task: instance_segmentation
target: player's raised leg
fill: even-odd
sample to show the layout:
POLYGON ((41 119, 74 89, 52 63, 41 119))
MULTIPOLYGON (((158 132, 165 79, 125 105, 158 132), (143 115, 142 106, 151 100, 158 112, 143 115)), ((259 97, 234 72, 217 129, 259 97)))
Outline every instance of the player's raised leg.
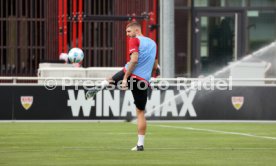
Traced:
POLYGON ((119 81, 123 79, 124 75, 124 71, 122 70, 121 70, 115 74, 111 77, 107 78, 106 80, 102 81, 99 87, 94 86, 96 87, 94 87, 90 90, 86 92, 86 97, 87 99, 92 98, 100 91, 107 87, 109 84, 113 84, 117 85, 119 81))
POLYGON ((102 90, 107 86, 108 86, 110 81, 108 79, 103 81, 102 81, 99 87, 96 87, 96 86, 92 88, 88 91, 86 93, 86 98, 89 99, 94 97, 97 93, 98 92, 102 90))

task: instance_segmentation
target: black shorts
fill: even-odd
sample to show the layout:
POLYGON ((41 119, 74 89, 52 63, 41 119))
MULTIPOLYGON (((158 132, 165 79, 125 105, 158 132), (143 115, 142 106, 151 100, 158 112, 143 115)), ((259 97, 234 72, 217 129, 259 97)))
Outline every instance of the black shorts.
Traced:
MULTIPOLYGON (((147 82, 143 80, 139 80, 135 78, 129 77, 128 80, 128 87, 131 91, 134 99, 134 103, 139 110, 145 110, 146 102, 147 104, 148 88, 148 84, 147 82)), ((112 77, 113 83, 114 84, 118 86, 118 84, 120 84, 123 79, 125 74, 123 70, 122 70, 118 72, 112 77)))

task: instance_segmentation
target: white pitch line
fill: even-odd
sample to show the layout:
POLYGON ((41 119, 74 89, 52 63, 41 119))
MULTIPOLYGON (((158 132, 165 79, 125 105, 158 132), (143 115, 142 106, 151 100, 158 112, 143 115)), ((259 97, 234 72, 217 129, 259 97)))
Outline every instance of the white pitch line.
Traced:
MULTIPOLYGON (((151 147, 151 148, 146 147, 146 150, 276 150, 276 148, 269 148, 259 147, 261 148, 239 147, 235 148, 235 147, 216 148, 210 147, 203 148, 199 147, 192 148, 190 147, 186 147, 180 148, 174 147, 156 148, 151 147)), ((64 150, 130 150, 130 148, 120 148, 122 147, 114 148, 98 147, 94 148, 96 147, 63 147, 64 150)))
MULTIPOLYGON (((108 132, 104 133, 99 133, 104 135, 106 134, 107 135, 137 135, 137 133, 135 132, 121 132, 123 133, 117 132, 108 132)), ((153 133, 148 133, 147 131, 147 135, 151 135, 153 133)))
POLYGON ((149 125, 152 126, 156 126, 166 128, 170 128, 186 130, 199 131, 209 132, 213 133, 217 133, 233 135, 238 135, 242 136, 258 138, 265 139, 276 140, 276 137, 264 136, 260 136, 252 134, 247 133, 233 132, 223 131, 219 130, 207 129, 198 128, 188 127, 180 127, 176 126, 162 125, 149 125))
MULTIPOLYGON (((50 149, 42 149, 44 150, 38 149, 21 149, 23 148, 18 149, 0 150, 0 154, 3 153, 26 152, 54 152, 62 150, 66 150, 83 151, 114 151, 123 150, 130 151, 131 148, 123 147, 114 147, 110 148, 104 147, 58 147, 60 148, 50 149)), ((162 148, 146 147, 146 151, 155 150, 182 150, 188 151, 193 150, 217 150, 246 150, 244 151, 248 150, 252 151, 253 150, 271 150, 275 151, 276 149, 276 148, 269 148, 261 147, 257 148, 245 147, 223 147, 219 148, 207 147, 183 147, 184 148, 178 147, 166 147, 162 148)))
POLYGON ((125 120, 96 120, 90 119, 92 120, 0 120, 0 123, 111 123, 126 122, 125 120))

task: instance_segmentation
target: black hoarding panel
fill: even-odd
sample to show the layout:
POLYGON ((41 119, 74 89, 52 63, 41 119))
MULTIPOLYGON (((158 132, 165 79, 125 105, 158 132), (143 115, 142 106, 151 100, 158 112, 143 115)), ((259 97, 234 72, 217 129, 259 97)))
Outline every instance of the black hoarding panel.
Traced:
MULTIPOLYGON (((136 113, 131 91, 109 90, 105 90, 98 93, 95 99, 85 99, 86 90, 81 87, 77 90, 73 87, 67 87, 63 90, 61 86, 53 90, 48 90, 42 86, 0 86, 0 103, 2 107, 0 113, 1 119, 34 120, 48 120, 99 119, 125 119, 131 117, 135 117, 136 113)), ((149 96, 146 108, 146 115, 148 119, 180 120, 184 120, 188 119, 193 120, 276 120, 276 104, 274 101, 276 97, 276 87, 235 87, 231 90, 205 90, 191 91, 179 90, 175 87, 170 87, 166 90, 153 90, 149 92, 149 96)))
POLYGON ((46 89, 46 88, 42 87, 34 86, 36 87, 25 86, 27 87, 20 86, 22 87, 16 87, 16 90, 14 90, 14 96, 15 118, 17 119, 21 119, 32 120, 39 119, 37 120, 48 119, 66 119, 71 117, 69 112, 66 107, 67 103, 67 97, 60 87, 52 91, 46 89), (22 97, 29 98, 27 97, 32 98, 29 104, 29 108, 24 108, 24 107, 21 100, 22 97))
POLYGON ((211 91, 199 91, 197 97, 195 98, 194 105, 197 111, 198 115, 198 119, 214 119, 237 120, 271 120, 276 119, 276 113, 272 110, 276 110, 276 103, 273 102, 276 94, 276 88, 272 87, 233 87, 233 90, 227 91, 217 91, 219 90, 211 91))
POLYGON ((13 91, 12 93, 13 89, 11 87, 7 86, 0 86, 0 107, 1 105, 0 110, 0 120, 3 120, 12 119, 13 115, 13 99, 12 101, 13 97, 13 91))

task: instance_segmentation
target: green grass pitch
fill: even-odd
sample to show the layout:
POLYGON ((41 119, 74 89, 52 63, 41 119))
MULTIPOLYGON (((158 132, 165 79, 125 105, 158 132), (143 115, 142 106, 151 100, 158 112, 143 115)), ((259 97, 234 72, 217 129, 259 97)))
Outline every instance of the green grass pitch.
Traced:
POLYGON ((136 125, 131 123, 104 123, 76 122, 72 123, 68 122, 64 123, 18 123, 6 122, 0 124, 0 165, 6 166, 7 165, 16 166, 61 165, 67 166, 92 165, 98 166, 105 165, 129 166, 136 165, 146 166, 153 165, 161 165, 166 166, 170 165, 205 166, 235 166, 239 165, 244 166, 276 166, 276 123, 148 123, 148 134, 145 141, 145 152, 133 152, 129 150, 137 143, 136 125))

